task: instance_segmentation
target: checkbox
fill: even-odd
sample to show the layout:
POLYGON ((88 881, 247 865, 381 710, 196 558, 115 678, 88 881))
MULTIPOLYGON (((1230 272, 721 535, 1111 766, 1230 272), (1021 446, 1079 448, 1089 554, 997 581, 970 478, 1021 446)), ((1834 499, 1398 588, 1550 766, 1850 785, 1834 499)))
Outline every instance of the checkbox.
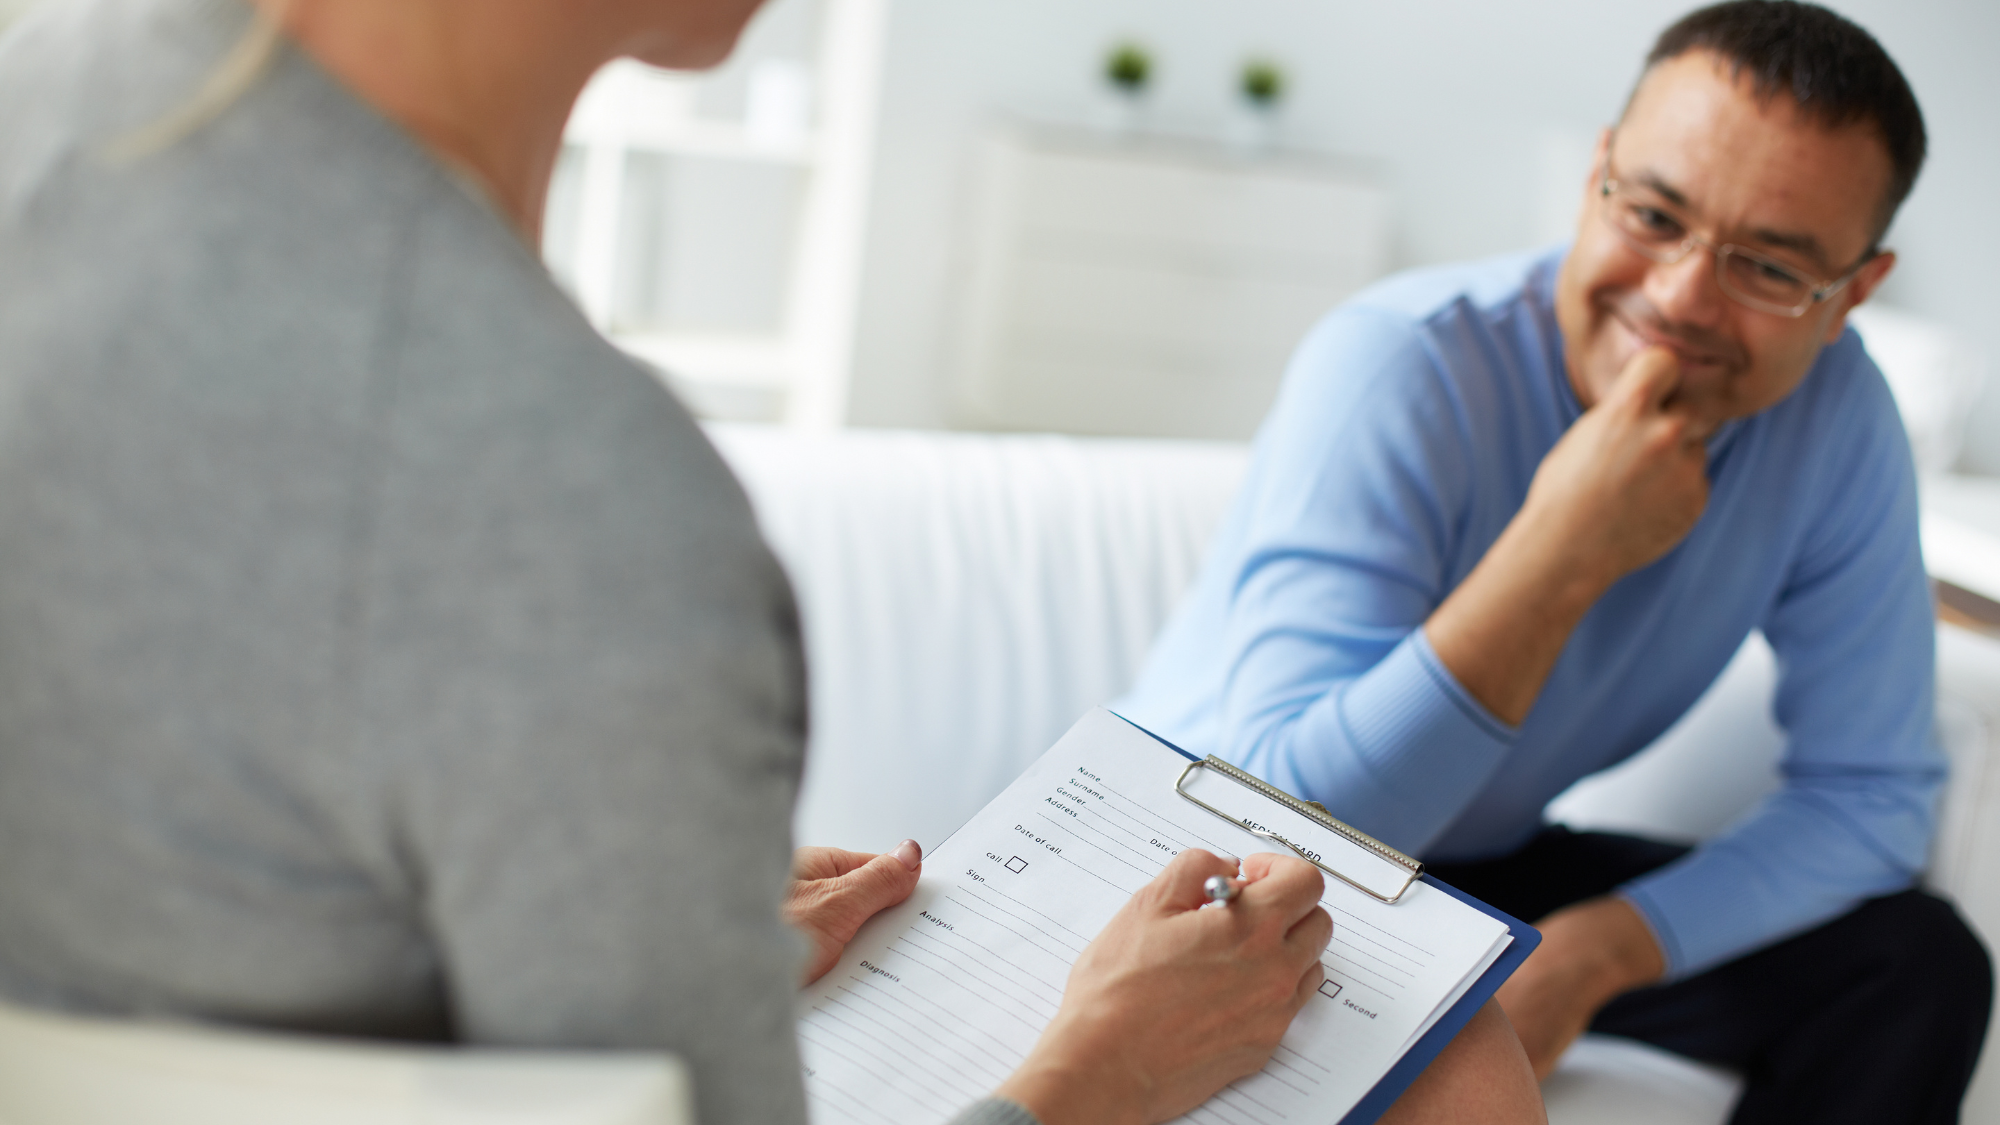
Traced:
POLYGON ((1337 982, 1330 980, 1324 980, 1317 990, 1323 995, 1331 999, 1337 996, 1341 990, 1342 986, 1337 982))
POLYGON ((1018 856, 1013 856, 1005 865, 1008 870, 1017 874, 1023 872, 1028 865, 1026 861, 1018 856))

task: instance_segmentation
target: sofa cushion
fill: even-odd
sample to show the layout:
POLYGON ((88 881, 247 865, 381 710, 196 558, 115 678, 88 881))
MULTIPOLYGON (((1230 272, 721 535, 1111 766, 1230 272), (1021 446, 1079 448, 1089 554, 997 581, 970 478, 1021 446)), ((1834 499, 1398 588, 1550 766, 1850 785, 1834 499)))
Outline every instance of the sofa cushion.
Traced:
POLYGON ((1738 1078, 1725 1070, 1695 1062, 1643 1044, 1609 1036, 1586 1035, 1575 1043, 1542 1086, 1550 1125, 1719 1125, 1726 1120, 1742 1085, 1738 1078))
POLYGON ((906 836, 933 848, 1009 783, 1086 711, 1123 693, 1196 570, 1247 463, 1247 447, 1218 443, 852 430, 823 435, 718 424, 708 431, 746 486, 766 536, 790 574, 803 610, 810 677, 811 739, 795 828, 799 840, 880 852, 906 836))

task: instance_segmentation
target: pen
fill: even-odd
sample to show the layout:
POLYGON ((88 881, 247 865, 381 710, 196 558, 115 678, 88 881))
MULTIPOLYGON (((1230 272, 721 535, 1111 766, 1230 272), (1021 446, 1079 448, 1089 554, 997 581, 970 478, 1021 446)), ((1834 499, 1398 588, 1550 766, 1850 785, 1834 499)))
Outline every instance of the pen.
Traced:
POLYGON ((1240 890, 1227 876, 1216 875, 1208 878, 1204 885, 1204 893, 1210 905, 1226 905, 1239 894, 1240 890))

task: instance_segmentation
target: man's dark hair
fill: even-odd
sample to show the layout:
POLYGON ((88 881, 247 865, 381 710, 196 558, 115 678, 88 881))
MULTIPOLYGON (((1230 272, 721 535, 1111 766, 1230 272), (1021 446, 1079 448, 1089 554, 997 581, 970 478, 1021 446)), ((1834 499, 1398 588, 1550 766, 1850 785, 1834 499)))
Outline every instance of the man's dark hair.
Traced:
POLYGON ((1877 41, 1864 29, 1826 8, 1793 0, 1731 0, 1692 12, 1662 32, 1646 60, 1646 70, 1694 50, 1711 52, 1727 63, 1734 78, 1748 74, 1759 99, 1787 94, 1808 118, 1830 129, 1863 122, 1876 125, 1891 160, 1892 178, 1878 214, 1875 236, 1879 239, 1913 186, 1926 156, 1926 132, 1919 106, 1901 71, 1877 41))

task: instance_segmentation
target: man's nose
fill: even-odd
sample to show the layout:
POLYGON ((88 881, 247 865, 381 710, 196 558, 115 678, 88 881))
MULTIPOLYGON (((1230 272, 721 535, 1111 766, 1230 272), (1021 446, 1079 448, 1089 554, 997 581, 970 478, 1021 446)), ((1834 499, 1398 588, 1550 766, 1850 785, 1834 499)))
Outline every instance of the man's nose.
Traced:
POLYGON ((1668 322, 1714 328, 1719 322, 1728 298, 1719 288, 1715 250, 1704 245, 1696 248, 1676 264, 1656 263, 1648 272, 1643 292, 1668 322))

